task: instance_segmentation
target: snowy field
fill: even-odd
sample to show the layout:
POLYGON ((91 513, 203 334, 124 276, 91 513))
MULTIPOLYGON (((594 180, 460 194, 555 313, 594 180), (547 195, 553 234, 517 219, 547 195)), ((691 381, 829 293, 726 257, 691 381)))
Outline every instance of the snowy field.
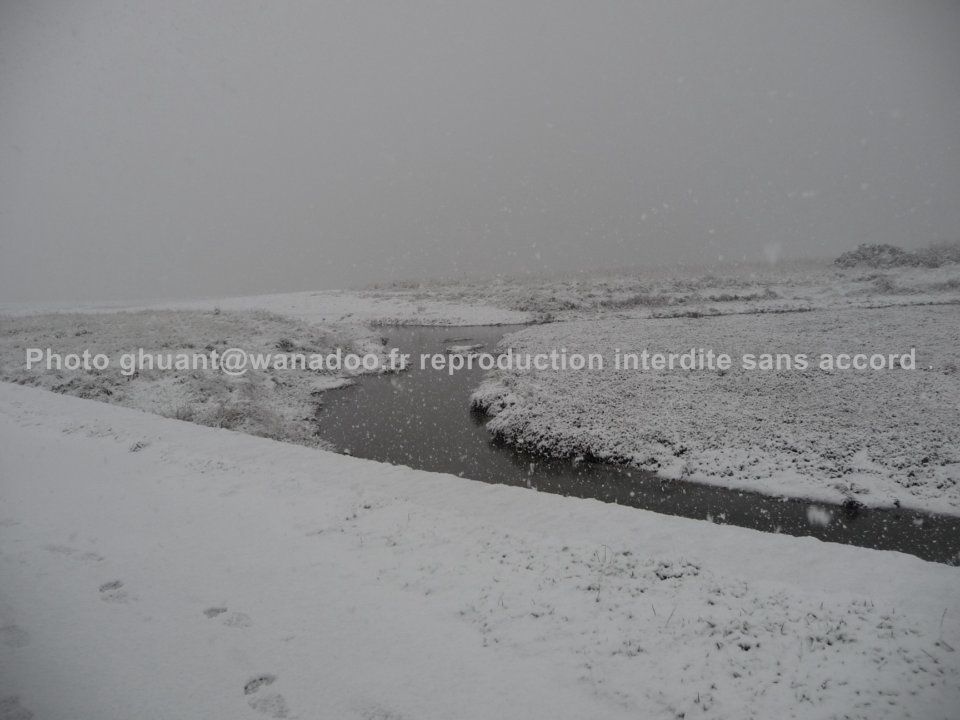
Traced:
POLYGON ((840 268, 830 263, 806 262, 775 265, 731 265, 708 268, 644 268, 561 276, 500 277, 442 282, 398 283, 361 290, 335 290, 221 298, 158 301, 133 307, 123 303, 0 303, 0 315, 15 316, 31 314, 156 309, 184 310, 265 311, 315 324, 432 325, 492 325, 576 319, 588 316, 650 317, 784 312, 800 310, 960 303, 960 264, 954 263, 937 268, 840 268))
POLYGON ((960 570, 906 556, 768 534, 393 467, 211 428, 201 428, 132 410, 3 383, 0 388, 0 704, 3 718, 86 719, 155 718, 535 718, 954 717, 960 698, 960 570))
MULTIPOLYGON (((87 373, 26 371, 23 364, 26 346, 115 354, 140 347, 167 352, 220 349, 384 352, 378 325, 418 323, 444 325, 549 321, 509 335, 509 346, 534 352, 565 346, 569 352, 710 347, 730 352, 904 351, 915 345, 919 370, 876 373, 496 373, 477 396, 496 412, 491 431, 559 455, 591 455, 653 468, 664 475, 788 495, 960 513, 957 360, 960 275, 955 267, 865 272, 818 267, 709 276, 610 275, 453 285, 442 284, 154 304, 149 307, 85 306, 81 315, 37 306, 0 307, 0 712, 2 720, 153 717, 526 718, 952 717, 960 703, 960 569, 903 555, 750 531, 359 460, 322 451, 311 431, 324 391, 351 382, 350 374, 262 370, 240 378, 200 372, 87 373)), ((448 348, 470 356, 475 347, 448 348)))
POLYGON ((142 310, 215 310, 241 312, 264 311, 318 325, 446 325, 457 326, 510 324, 530 322, 534 318, 533 314, 494 305, 490 302, 467 302, 444 299, 439 292, 333 290, 190 300, 160 301, 134 307, 124 303, 48 304, 26 303, 0 303, 0 315, 15 316, 69 312, 102 313, 142 310))
POLYGON ((769 494, 841 502, 848 498, 869 506, 904 506, 960 515, 960 377, 957 354, 960 343, 960 306, 947 305, 728 316, 711 318, 613 319, 553 323, 510 334, 501 344, 521 353, 541 353, 564 347, 570 353, 601 353, 608 363, 604 371, 499 371, 476 392, 473 401, 493 415, 489 430, 514 443, 554 455, 585 456, 643 467, 669 477, 749 489, 769 494), (916 369, 821 371, 812 359, 808 370, 743 370, 739 360, 744 354, 780 353, 818 358, 823 353, 905 353, 916 347, 916 369), (693 347, 725 352, 736 360, 731 370, 614 370, 611 364, 616 352, 681 353, 693 347))
POLYGON ((497 373, 477 392, 476 403, 496 415, 489 429, 510 441, 560 456, 591 456, 651 469, 667 476, 831 502, 853 499, 868 506, 897 506, 960 514, 960 359, 960 263, 934 268, 849 268, 809 263, 774 267, 745 266, 703 271, 595 273, 572 277, 501 279, 485 282, 407 284, 361 291, 326 291, 165 303, 120 312, 116 305, 85 306, 82 313, 36 315, 47 307, 0 306, 0 379, 106 401, 195 422, 315 445, 314 423, 323 392, 351 381, 347 373, 259 372, 238 380, 204 373, 145 373, 131 380, 115 374, 42 373, 23 369, 24 348, 31 345, 71 352, 88 346, 112 354, 138 346, 169 351, 239 346, 256 352, 281 348, 324 352, 336 347, 363 352, 384 350, 376 326, 395 324, 461 325, 553 320, 511 335, 508 344, 523 352, 548 352, 556 347, 583 353, 650 350, 674 352, 703 347, 731 353, 903 352, 917 347, 918 371, 822 372, 636 373, 497 373))
POLYGON ((146 369, 127 375, 119 365, 120 355, 142 349, 149 353, 176 354, 208 353, 236 347, 252 352, 279 352, 328 353, 337 348, 356 353, 383 353, 380 339, 374 331, 358 323, 308 323, 258 310, 245 312, 144 310, 133 312, 50 314, 0 317, 0 381, 37 386, 52 391, 113 403, 178 419, 309 445, 320 445, 315 435, 315 413, 324 391, 351 383, 351 372, 315 372, 304 369, 251 369, 239 378, 211 371, 146 369), (25 367, 26 348, 51 349, 61 356, 86 350, 106 355, 112 363, 106 370, 89 372, 25 367))
POLYGON ((802 310, 960 303, 960 264, 950 263, 938 268, 897 267, 880 269, 864 268, 842 268, 824 262, 801 262, 771 266, 750 264, 718 266, 710 268, 634 268, 605 273, 591 272, 575 275, 519 278, 503 277, 494 280, 392 285, 365 294, 364 298, 400 298, 405 302, 491 305, 515 312, 526 313, 535 321, 575 319, 606 316, 649 318, 679 316, 706 316, 745 313, 773 313, 802 310))

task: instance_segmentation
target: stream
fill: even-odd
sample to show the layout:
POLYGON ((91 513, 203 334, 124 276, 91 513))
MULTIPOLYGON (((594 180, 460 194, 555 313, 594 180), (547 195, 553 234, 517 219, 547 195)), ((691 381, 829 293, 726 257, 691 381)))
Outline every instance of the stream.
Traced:
POLYGON ((648 472, 603 463, 550 458, 519 450, 495 441, 485 427, 486 417, 470 410, 469 397, 485 375, 480 369, 462 370, 450 376, 446 371, 420 370, 418 360, 420 353, 436 353, 453 344, 480 344, 490 353, 503 335, 521 326, 415 327, 384 328, 388 344, 414 356, 411 368, 400 374, 362 376, 355 385, 325 393, 318 415, 319 435, 345 454, 487 482, 527 487, 534 490, 621 504, 656 512, 798 536, 811 536, 827 541, 909 553, 931 561, 956 563, 960 549, 960 518, 901 509, 870 509, 775 497, 710 485, 665 479, 648 472))

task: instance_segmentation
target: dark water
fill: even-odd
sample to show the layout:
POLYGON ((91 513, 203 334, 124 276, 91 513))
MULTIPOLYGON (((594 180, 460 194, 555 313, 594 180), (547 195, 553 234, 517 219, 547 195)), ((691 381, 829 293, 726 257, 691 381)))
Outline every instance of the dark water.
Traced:
POLYGON ((385 330, 389 345, 414 355, 414 367, 401 375, 367 376, 351 387, 326 393, 318 415, 320 435, 342 451, 361 457, 493 483, 509 484, 576 497, 590 498, 691 518, 874 548, 903 551, 928 560, 955 563, 960 555, 960 518, 897 509, 873 510, 767 497, 759 494, 687 482, 665 480, 650 473, 599 463, 552 459, 516 450, 494 441, 485 427, 485 418, 469 410, 469 396, 483 378, 482 370, 462 370, 451 377, 444 371, 418 370, 418 354, 442 352, 449 344, 483 344, 490 353, 508 328, 486 326, 461 328, 405 327, 385 330), (819 517, 831 517, 825 525, 809 521, 811 506, 819 517))

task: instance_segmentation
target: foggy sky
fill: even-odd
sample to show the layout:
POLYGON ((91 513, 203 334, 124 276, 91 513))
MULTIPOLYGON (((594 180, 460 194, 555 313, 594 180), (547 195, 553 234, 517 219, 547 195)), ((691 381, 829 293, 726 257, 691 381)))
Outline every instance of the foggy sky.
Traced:
POLYGON ((402 278, 536 272, 652 263, 832 256, 863 241, 912 246, 960 239, 960 4, 947 2, 541 3, 125 2, 8 2, 0 1, 0 300, 138 299, 329 288, 402 278))

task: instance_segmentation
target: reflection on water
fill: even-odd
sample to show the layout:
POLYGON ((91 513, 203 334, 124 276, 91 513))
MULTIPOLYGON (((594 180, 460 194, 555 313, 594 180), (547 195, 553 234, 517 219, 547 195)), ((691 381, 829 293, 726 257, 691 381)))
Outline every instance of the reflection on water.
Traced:
POLYGON ((481 344, 490 352, 509 327, 442 328, 432 327, 405 327, 386 330, 389 344, 414 355, 413 367, 401 375, 367 376, 351 387, 326 393, 318 415, 320 435, 342 451, 356 456, 488 482, 529 487, 541 491, 605 501, 680 516, 875 548, 897 550, 940 562, 956 561, 960 552, 960 519, 903 510, 870 510, 772 498, 753 493, 700 484, 662 479, 651 473, 599 463, 552 459, 509 448, 494 441, 484 426, 486 418, 469 410, 469 395, 484 377, 481 370, 464 370, 451 376, 444 372, 418 369, 418 354, 442 352, 449 344, 481 344))

